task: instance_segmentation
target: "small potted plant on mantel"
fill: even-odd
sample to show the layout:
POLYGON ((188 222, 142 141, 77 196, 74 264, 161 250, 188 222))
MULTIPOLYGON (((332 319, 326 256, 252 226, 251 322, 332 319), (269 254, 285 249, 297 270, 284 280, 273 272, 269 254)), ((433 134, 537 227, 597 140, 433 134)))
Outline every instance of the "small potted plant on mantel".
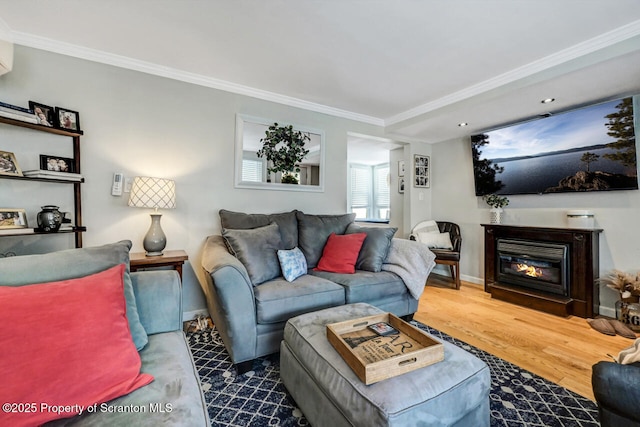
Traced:
POLYGON ((494 194, 484 195, 483 198, 488 205, 491 206, 490 215, 490 223, 495 224, 501 224, 502 220, 503 208, 509 204, 509 199, 505 196, 501 196, 494 194))
POLYGON ((305 143, 310 140, 310 136, 308 132, 294 130, 292 125, 284 126, 279 126, 278 123, 273 123, 265 132, 265 137, 260 140, 263 145, 261 149, 257 151, 256 155, 260 158, 264 157, 271 162, 267 169, 268 173, 282 172, 281 182, 289 184, 298 184, 298 181, 294 174, 300 171, 299 164, 309 152, 305 147, 305 143))

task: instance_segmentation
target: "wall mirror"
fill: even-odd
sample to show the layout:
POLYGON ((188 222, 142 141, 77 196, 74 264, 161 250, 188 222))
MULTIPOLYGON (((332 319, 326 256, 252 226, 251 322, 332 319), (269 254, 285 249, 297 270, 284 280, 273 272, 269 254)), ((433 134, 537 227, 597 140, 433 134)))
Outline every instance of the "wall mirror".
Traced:
POLYGON ((296 183, 282 183, 282 172, 267 172, 271 164, 264 157, 260 157, 256 154, 262 147, 261 139, 265 137, 265 131, 276 122, 281 126, 290 124, 290 123, 238 114, 236 118, 235 177, 235 188, 267 189, 289 191, 301 191, 324 192, 324 152, 325 136, 323 131, 293 124, 294 129, 308 134, 309 140, 305 142, 304 148, 309 151, 302 161, 297 164, 300 171, 295 173, 296 183))

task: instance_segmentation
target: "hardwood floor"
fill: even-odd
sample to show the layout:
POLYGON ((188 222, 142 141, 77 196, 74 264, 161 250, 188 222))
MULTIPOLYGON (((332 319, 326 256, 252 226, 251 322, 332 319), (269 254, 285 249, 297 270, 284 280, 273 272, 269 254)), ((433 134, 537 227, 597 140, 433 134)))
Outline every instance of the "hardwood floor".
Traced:
POLYGON ((601 360, 612 360, 607 354, 616 355, 623 349, 630 346, 634 341, 618 336, 607 336, 592 329, 584 319, 573 316, 565 318, 541 312, 494 299, 479 285, 463 282, 460 290, 453 290, 450 278, 432 274, 421 298, 414 319, 508 361, 594 401, 591 383, 591 366, 601 360))

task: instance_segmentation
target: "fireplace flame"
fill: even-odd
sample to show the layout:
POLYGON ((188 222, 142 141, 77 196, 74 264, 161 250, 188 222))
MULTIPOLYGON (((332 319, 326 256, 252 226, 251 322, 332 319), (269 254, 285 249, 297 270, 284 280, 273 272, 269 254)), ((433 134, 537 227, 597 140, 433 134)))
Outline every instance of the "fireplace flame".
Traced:
POLYGON ((516 266, 517 271, 523 273, 528 276, 531 277, 538 278, 536 277, 540 277, 544 274, 543 273, 542 269, 527 265, 526 263, 517 263, 516 266))

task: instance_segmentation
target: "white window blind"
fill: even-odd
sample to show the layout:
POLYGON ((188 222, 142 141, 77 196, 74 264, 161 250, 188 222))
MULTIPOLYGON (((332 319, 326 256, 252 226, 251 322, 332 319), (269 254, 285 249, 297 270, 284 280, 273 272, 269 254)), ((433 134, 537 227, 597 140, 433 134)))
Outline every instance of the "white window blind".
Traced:
POLYGON ((356 218, 363 219, 368 217, 371 197, 371 175, 369 167, 357 165, 350 165, 350 189, 351 211, 356 213, 356 218))
POLYGON ((350 164, 350 202, 351 212, 356 213, 356 219, 388 219, 389 215, 390 196, 389 181, 388 183, 390 169, 388 164, 374 166, 350 164))
POLYGON ((388 165, 374 167, 375 185, 374 191, 376 208, 388 208, 390 204, 389 174, 390 170, 388 165))
POLYGON ((261 182, 262 180, 262 169, 263 165, 261 160, 251 160, 243 159, 242 164, 242 181, 261 182))

